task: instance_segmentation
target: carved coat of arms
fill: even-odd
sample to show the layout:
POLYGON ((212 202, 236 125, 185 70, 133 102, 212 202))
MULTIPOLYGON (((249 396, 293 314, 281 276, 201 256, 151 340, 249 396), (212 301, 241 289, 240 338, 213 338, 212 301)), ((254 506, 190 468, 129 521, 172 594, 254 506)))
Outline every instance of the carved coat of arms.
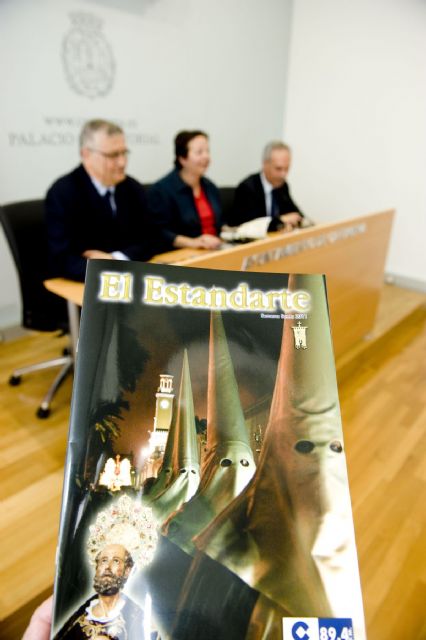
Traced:
POLYGON ((115 73, 115 64, 112 49, 101 30, 103 20, 91 14, 80 12, 75 12, 70 14, 72 26, 64 38, 62 48, 62 57, 67 80, 71 88, 78 94, 93 98, 108 95, 113 85, 115 73))

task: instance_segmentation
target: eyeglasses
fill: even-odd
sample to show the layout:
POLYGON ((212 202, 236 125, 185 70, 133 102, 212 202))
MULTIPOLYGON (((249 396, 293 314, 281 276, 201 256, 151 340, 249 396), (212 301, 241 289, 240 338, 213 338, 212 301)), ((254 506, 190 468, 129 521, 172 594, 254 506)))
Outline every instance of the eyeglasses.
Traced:
POLYGON ((97 153, 108 159, 115 160, 116 160, 122 156, 126 158, 130 154, 130 150, 126 149, 108 153, 94 148, 88 148, 91 152, 97 153))

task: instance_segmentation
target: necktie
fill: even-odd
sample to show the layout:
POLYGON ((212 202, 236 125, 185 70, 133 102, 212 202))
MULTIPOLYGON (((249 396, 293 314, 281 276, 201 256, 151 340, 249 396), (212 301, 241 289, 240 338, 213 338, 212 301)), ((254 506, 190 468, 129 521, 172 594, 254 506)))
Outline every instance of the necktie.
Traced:
POLYGON ((268 227, 269 232, 281 230, 284 226, 280 218, 280 213, 277 194, 277 190, 273 189, 271 193, 271 220, 268 227))
POLYGON ((110 218, 114 218, 115 214, 115 210, 114 201, 113 202, 114 195, 112 191, 108 189, 104 195, 103 198, 104 201, 110 218))
POLYGON ((271 218, 275 218, 279 216, 279 211, 278 196, 277 191, 278 190, 274 189, 271 192, 271 218))

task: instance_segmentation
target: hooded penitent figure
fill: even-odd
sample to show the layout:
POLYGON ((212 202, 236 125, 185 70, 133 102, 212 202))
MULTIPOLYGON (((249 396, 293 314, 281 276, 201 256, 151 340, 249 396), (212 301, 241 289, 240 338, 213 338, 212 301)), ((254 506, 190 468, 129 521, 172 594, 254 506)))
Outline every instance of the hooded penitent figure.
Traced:
POLYGON ((146 578, 153 604, 153 611, 162 636, 169 637, 175 620, 177 603, 181 595, 181 590, 190 567, 195 549, 191 539, 208 525, 244 488, 255 471, 255 465, 238 393, 238 389, 220 312, 213 312, 211 316, 207 405, 207 450, 202 467, 200 484, 195 495, 166 521, 156 555, 146 578))
MULTIPOLYGON (((340 562, 340 557, 349 549, 349 556, 356 559, 345 463, 343 452, 340 416, 324 283, 320 276, 290 276, 289 290, 304 289, 311 294, 311 307, 306 322, 307 349, 297 348, 292 329, 298 325, 292 320, 285 320, 282 346, 268 424, 256 474, 241 495, 194 540, 199 551, 186 584, 181 604, 182 615, 178 616, 176 638, 190 638, 200 627, 200 614, 195 609, 200 601, 200 573, 204 565, 210 565, 210 574, 216 576, 215 589, 226 592, 229 586, 241 581, 248 586, 246 602, 239 606, 245 637, 249 639, 282 638, 282 618, 286 616, 317 617, 338 616, 347 617, 358 608, 352 602, 360 600, 357 566, 352 562, 340 562), (337 530, 325 525, 328 520, 336 524, 337 530), (344 593, 336 593, 337 582, 344 593), (254 607, 253 590, 258 594, 254 607), (246 617, 240 611, 246 609, 246 617)), ((214 619, 220 620, 221 628, 216 628, 215 634, 226 640, 228 624, 227 609, 219 606, 214 619)), ((361 620, 357 637, 364 638, 361 620)), ((204 602, 210 599, 205 586, 203 592, 204 602)))
POLYGON ((167 517, 193 496, 199 484, 200 476, 199 453, 196 432, 193 399, 187 351, 185 348, 183 360, 180 388, 176 412, 173 417, 168 436, 162 466, 158 476, 147 493, 143 495, 142 502, 150 506, 158 522, 163 523, 167 517))
POLYGON ((164 531, 169 540, 191 555, 195 553, 192 538, 205 528, 245 487, 255 472, 255 465, 242 409, 237 385, 220 312, 211 312, 207 406, 207 440, 206 453, 202 467, 200 484, 194 497, 169 519, 165 526, 164 531))

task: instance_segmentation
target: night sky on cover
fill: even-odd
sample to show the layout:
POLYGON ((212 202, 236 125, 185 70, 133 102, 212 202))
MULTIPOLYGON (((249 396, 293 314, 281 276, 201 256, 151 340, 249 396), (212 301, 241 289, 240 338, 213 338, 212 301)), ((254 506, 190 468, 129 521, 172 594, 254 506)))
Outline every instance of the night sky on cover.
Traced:
MULTIPOLYGON (((129 410, 122 410, 123 420, 119 422, 121 433, 114 446, 117 452, 136 451, 147 444, 148 430, 152 429, 155 410, 155 397, 161 374, 173 375, 175 396, 178 392, 184 347, 188 350, 189 362, 196 416, 206 418, 206 407, 210 310, 162 305, 147 305, 142 302, 143 291, 142 280, 144 275, 160 275, 170 283, 186 282, 194 286, 221 287, 231 291, 244 281, 252 289, 257 288, 265 290, 286 288, 288 276, 276 274, 255 274, 170 267, 132 263, 131 267, 134 274, 134 297, 131 303, 106 303, 97 299, 100 270, 111 270, 110 263, 95 261, 87 283, 80 344, 81 357, 90 365, 83 368, 85 381, 81 386, 92 390, 91 407, 107 395, 111 398, 120 393, 129 403, 129 410), (90 343, 91 350, 105 353, 106 349, 116 352, 109 359, 108 364, 91 370, 91 362, 85 343, 90 343), (105 332, 101 330, 102 323, 110 328, 105 332), (129 386, 135 389, 124 391, 129 386)), ((275 377, 283 324, 281 319, 262 318, 258 311, 242 311, 225 310, 222 315, 243 409, 272 393, 275 377)), ((114 264, 114 271, 129 271, 129 263, 119 263, 119 269, 114 264)))

